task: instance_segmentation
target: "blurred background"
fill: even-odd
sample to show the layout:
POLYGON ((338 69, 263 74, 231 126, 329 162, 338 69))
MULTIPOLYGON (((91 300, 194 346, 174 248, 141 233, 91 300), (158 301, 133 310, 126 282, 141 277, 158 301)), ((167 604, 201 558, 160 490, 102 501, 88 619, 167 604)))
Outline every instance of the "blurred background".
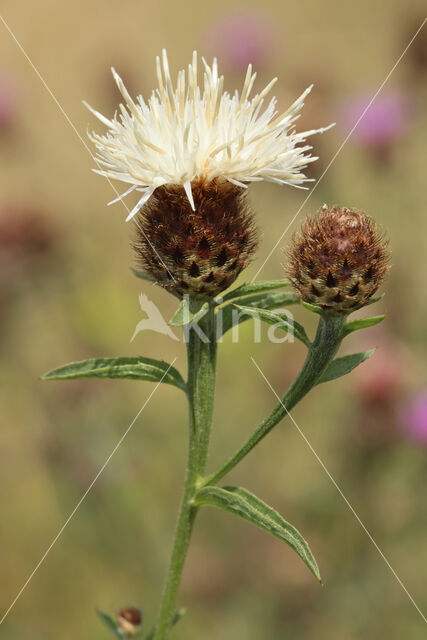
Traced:
MULTIPOLYGON (((153 388, 150 383, 115 381, 40 382, 42 373, 63 363, 88 357, 141 354, 173 361, 185 373, 185 347, 165 336, 146 332, 129 341, 142 316, 137 295, 144 291, 169 319, 175 308, 174 298, 132 276, 131 229, 121 205, 105 206, 113 198, 108 182, 92 173, 93 160, 4 26, 0 21, 0 486, 1 612, 5 611, 153 388)), ((427 611, 426 569, 427 392, 426 329, 427 297, 425 291, 427 221, 425 200, 427 31, 425 26, 263 270, 259 278, 282 277, 283 248, 304 217, 326 202, 358 207, 373 215, 388 230, 394 259, 384 298, 368 314, 388 313, 385 323, 348 339, 348 352, 377 346, 377 355, 346 378, 317 389, 293 412, 296 420, 422 610, 427 611)), ((240 87, 249 61, 258 69, 257 90, 277 74, 279 108, 284 109, 312 82, 316 84, 297 126, 300 131, 336 122, 334 130, 312 139, 318 160, 309 171, 312 178, 319 177, 424 18, 423 1, 361 0, 356 7, 336 1, 201 3, 188 0, 153 3, 105 0, 25 3, 2 0, 2 15, 84 140, 87 128, 103 129, 80 103, 83 98, 106 115, 113 115, 120 98, 108 68, 114 64, 132 93, 148 96, 156 84, 154 58, 166 46, 173 72, 187 65, 193 48, 208 57, 217 56, 229 90, 240 87)), ((228 479, 248 488, 278 509, 308 539, 320 566, 325 585, 322 589, 294 553, 278 541, 224 513, 206 509, 198 520, 180 594, 180 603, 190 610, 172 636, 178 640, 327 640, 425 638, 425 623, 293 425, 283 422, 228 479)), ((129 604, 143 606, 148 631, 156 613, 169 552, 185 462, 187 429, 185 400, 177 390, 163 385, 156 393, 107 468, 3 624, 2 635, 10 640, 101 639, 110 637, 95 616, 96 607, 111 612, 129 604)), ((249 360, 253 355, 277 391, 283 393, 304 357, 298 344, 254 344, 253 325, 247 322, 236 345, 228 336, 221 349, 211 469, 233 450, 275 404, 275 398, 249 360)), ((257 258, 241 280, 253 277, 307 195, 298 189, 261 184, 251 187, 251 197, 263 235, 257 258)), ((297 309, 296 318, 314 328, 310 313, 297 309)))

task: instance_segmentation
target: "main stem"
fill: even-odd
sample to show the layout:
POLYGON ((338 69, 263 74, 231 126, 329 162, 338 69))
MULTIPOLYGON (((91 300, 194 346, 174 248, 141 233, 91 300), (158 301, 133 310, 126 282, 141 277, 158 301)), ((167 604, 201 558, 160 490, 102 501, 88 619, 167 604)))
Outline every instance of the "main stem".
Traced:
POLYGON ((335 355, 340 345, 342 338, 342 330, 347 318, 343 315, 324 314, 320 316, 315 339, 310 346, 306 359, 299 374, 283 397, 265 420, 263 420, 253 433, 241 446, 219 469, 203 480, 203 486, 215 484, 238 464, 289 412, 316 384, 329 363, 335 355))
MULTIPOLYGON (((214 307, 211 306, 205 317, 200 320, 197 327, 190 328, 186 337, 188 364, 187 394, 189 403, 189 440, 188 461, 183 495, 180 508, 173 547, 155 633, 154 640, 166 640, 173 619, 176 598, 197 510, 191 503, 196 490, 197 480, 204 475, 209 447, 214 401, 216 365, 216 332, 214 307)), ((198 304, 192 300, 190 304, 198 304)))

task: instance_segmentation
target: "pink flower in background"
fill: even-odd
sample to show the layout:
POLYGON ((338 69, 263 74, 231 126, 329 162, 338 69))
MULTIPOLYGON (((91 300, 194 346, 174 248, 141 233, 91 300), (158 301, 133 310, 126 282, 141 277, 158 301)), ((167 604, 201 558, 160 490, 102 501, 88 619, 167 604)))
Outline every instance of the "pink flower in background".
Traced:
POLYGON ((0 127, 8 126, 15 120, 18 109, 19 97, 17 84, 13 77, 8 74, 4 71, 0 69, 0 127))
POLYGON ((46 215, 41 211, 35 208, 18 205, 6 205, 0 204, 0 270, 4 271, 7 265, 10 266, 14 259, 21 264, 23 259, 30 260, 35 260, 47 254, 53 249, 55 238, 55 233, 46 215))
POLYGON ((387 406, 393 405, 403 385, 404 379, 403 373, 406 362, 403 357, 398 348, 391 344, 383 344, 377 351, 374 357, 369 360, 359 369, 357 369, 353 377, 353 381, 354 389, 360 402, 367 408, 378 408, 383 409, 387 406))
POLYGON ((248 11, 247 9, 224 14, 211 24, 208 30, 207 37, 210 50, 218 57, 221 63, 236 71, 245 70, 250 63, 258 68, 262 67, 274 54, 277 42, 277 30, 274 24, 264 13, 256 11, 248 11))
MULTIPOLYGON (((413 113, 413 105, 410 96, 402 90, 379 94, 363 117, 354 132, 352 137, 362 145, 374 149, 388 147, 404 135, 411 121, 413 113)), ((339 120, 344 130, 348 131, 353 127, 364 111, 372 98, 372 94, 361 94, 353 97, 345 101, 341 108, 341 116, 339 120)))
POLYGON ((402 409, 400 413, 400 423, 403 430, 410 438, 419 443, 427 445, 427 391, 423 391, 410 399, 402 409))

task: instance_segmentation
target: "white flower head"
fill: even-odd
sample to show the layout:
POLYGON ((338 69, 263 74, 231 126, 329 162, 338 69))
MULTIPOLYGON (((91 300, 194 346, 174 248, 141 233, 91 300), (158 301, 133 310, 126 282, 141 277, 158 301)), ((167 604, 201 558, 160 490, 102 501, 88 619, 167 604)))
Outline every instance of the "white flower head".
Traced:
POLYGON ((218 75, 218 66, 215 58, 211 68, 203 58, 204 72, 203 90, 198 84, 198 59, 195 51, 187 75, 183 69, 178 73, 176 89, 172 83, 166 51, 162 51, 162 60, 156 57, 158 86, 147 103, 140 94, 135 101, 131 98, 118 74, 112 69, 113 75, 126 105, 120 104, 120 114, 108 119, 85 103, 89 110, 109 129, 104 136, 93 133, 88 135, 97 148, 96 162, 99 168, 93 171, 110 179, 119 180, 131 186, 109 205, 120 200, 135 190, 143 194, 126 219, 131 219, 148 200, 157 187, 170 183, 183 185, 193 210, 192 181, 209 182, 215 179, 224 179, 245 189, 252 182, 264 180, 281 184, 299 186, 308 181, 302 170, 317 158, 309 154, 311 147, 307 145, 299 146, 308 136, 325 131, 331 127, 296 133, 294 124, 311 86, 282 114, 278 114, 274 96, 265 106, 265 98, 277 80, 273 79, 261 92, 250 98, 256 75, 249 64, 241 94, 236 90, 233 95, 223 90, 224 78, 218 75))

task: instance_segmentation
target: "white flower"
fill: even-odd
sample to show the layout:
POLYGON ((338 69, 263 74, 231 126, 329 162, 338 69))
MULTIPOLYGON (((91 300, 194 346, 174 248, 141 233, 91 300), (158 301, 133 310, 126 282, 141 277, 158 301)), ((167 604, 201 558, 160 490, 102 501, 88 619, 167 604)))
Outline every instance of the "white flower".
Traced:
POLYGON ((162 51, 162 61, 157 57, 158 88, 147 102, 139 95, 135 101, 131 98, 118 74, 112 69, 113 76, 127 106, 120 105, 120 115, 110 120, 85 103, 91 111, 109 129, 105 135, 89 134, 97 149, 96 161, 99 168, 94 171, 110 179, 119 180, 131 186, 109 205, 120 200, 135 190, 143 194, 126 219, 131 219, 159 186, 169 183, 182 184, 194 210, 191 183, 196 180, 208 182, 216 178, 222 178, 242 187, 247 187, 247 183, 264 180, 277 183, 298 186, 307 181, 302 169, 318 158, 305 154, 311 146, 298 146, 307 136, 325 131, 330 127, 296 133, 294 125, 311 86, 280 116, 276 110, 276 99, 272 98, 263 110, 264 100, 278 78, 273 79, 259 94, 249 98, 256 76, 249 64, 241 95, 237 91, 232 95, 223 90, 224 76, 219 76, 216 58, 211 68, 203 58, 204 70, 203 93, 197 82, 197 52, 193 53, 192 63, 188 67, 187 81, 184 69, 178 73, 177 86, 173 88, 166 51, 162 51))

